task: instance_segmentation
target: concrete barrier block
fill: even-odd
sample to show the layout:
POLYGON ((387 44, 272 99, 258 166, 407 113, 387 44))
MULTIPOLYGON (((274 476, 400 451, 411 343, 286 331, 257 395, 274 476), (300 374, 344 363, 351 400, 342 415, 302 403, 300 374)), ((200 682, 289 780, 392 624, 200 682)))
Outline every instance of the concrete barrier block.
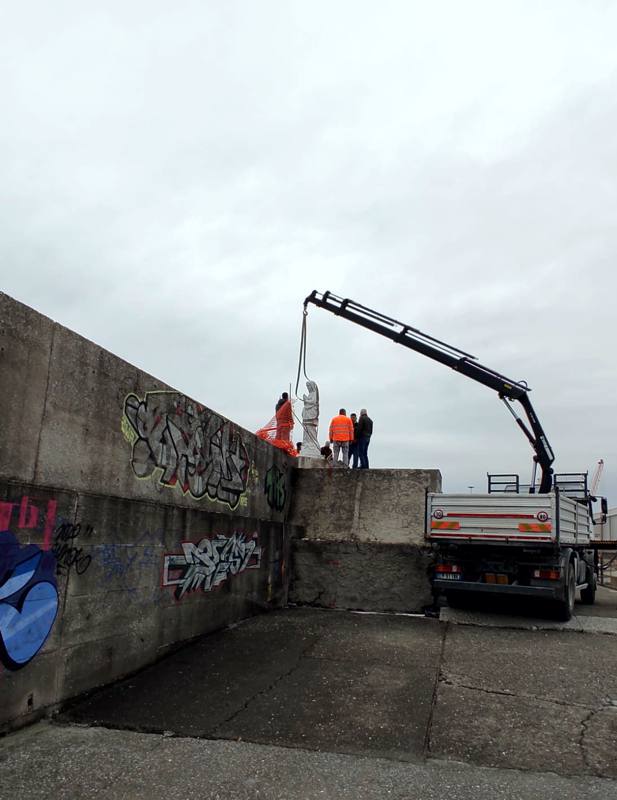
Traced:
POLYGON ((359 470, 344 469, 326 470, 298 470, 294 470, 294 493, 290 519, 293 524, 305 527, 305 538, 333 541, 380 542, 386 543, 423 545, 424 541, 424 512, 426 491, 441 491, 441 475, 438 470, 422 469, 397 470, 393 469, 359 470))
POLYGON ((429 577, 431 554, 427 549, 411 545, 365 544, 303 540, 293 542, 293 574, 289 596, 290 602, 303 605, 371 611, 419 613, 432 599, 429 577))

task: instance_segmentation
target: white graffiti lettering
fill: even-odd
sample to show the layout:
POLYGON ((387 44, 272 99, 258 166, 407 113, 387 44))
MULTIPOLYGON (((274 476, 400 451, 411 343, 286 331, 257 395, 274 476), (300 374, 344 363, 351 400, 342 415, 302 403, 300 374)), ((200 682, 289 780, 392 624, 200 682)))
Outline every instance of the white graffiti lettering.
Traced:
POLYGON ((182 542, 182 554, 169 554, 164 557, 162 586, 175 586, 175 597, 179 600, 186 594, 200 589, 204 592, 210 591, 223 582, 230 576, 234 576, 246 570, 259 568, 261 560, 261 549, 258 543, 256 533, 248 539, 244 533, 236 532, 230 536, 218 535, 211 539, 205 537, 198 543, 182 542))

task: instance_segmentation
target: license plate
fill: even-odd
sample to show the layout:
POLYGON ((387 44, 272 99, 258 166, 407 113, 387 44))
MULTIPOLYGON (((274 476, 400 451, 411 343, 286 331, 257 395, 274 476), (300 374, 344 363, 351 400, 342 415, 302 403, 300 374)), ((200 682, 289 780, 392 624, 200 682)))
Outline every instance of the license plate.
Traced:
POLYGON ((436 576, 437 579, 446 580, 450 580, 455 581, 461 579, 461 575, 458 573, 438 573, 436 576))

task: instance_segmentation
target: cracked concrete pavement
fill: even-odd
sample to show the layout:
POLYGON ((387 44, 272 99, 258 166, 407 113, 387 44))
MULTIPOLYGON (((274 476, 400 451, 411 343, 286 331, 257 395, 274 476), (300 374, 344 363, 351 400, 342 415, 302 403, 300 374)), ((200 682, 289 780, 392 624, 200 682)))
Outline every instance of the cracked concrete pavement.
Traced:
MULTIPOLYGON (((178 797, 287 797, 476 797, 617 798, 617 636, 566 630, 544 630, 530 617, 500 628, 476 614, 471 625, 415 617, 298 609, 290 609, 261 616, 190 644, 152 667, 78 701, 51 724, 44 723, 0 740, 0 798, 45 796, 81 796, 76 764, 89 759, 101 776, 117 768, 113 781, 93 782, 89 796, 153 799, 171 791, 178 797), (24 765, 28 752, 37 761, 37 780, 24 765), (184 788, 187 774, 202 764, 192 789, 184 788), (233 784, 220 780, 219 765, 235 778, 233 784)), ((600 604, 605 610, 614 602, 617 617, 617 593, 600 604)))
POLYGON ((557 632, 487 629, 453 626, 448 632, 440 674, 431 739, 435 751, 439 756, 483 765, 538 770, 553 770, 565 775, 594 774, 617 778, 617 764, 613 753, 617 744, 617 694, 617 637, 557 632), (593 746, 587 741, 592 736, 593 746))
POLYGON ((299 609, 271 613, 203 639, 128 680, 93 695, 63 715, 63 720, 150 732, 172 731, 176 734, 209 738, 240 739, 263 743, 368 755, 376 753, 405 761, 423 754, 443 638, 439 624, 427 619, 299 609))

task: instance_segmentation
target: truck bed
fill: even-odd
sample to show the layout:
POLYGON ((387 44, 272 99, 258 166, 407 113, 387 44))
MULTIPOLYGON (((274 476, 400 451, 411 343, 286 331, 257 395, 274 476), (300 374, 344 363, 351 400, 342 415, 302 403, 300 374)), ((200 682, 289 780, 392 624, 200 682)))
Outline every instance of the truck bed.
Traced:
POLYGON ((586 546, 592 537, 587 507, 575 500, 554 491, 546 494, 474 494, 427 493, 427 501, 425 534, 429 542, 441 541, 479 543, 527 544, 532 545, 550 544, 586 546))

